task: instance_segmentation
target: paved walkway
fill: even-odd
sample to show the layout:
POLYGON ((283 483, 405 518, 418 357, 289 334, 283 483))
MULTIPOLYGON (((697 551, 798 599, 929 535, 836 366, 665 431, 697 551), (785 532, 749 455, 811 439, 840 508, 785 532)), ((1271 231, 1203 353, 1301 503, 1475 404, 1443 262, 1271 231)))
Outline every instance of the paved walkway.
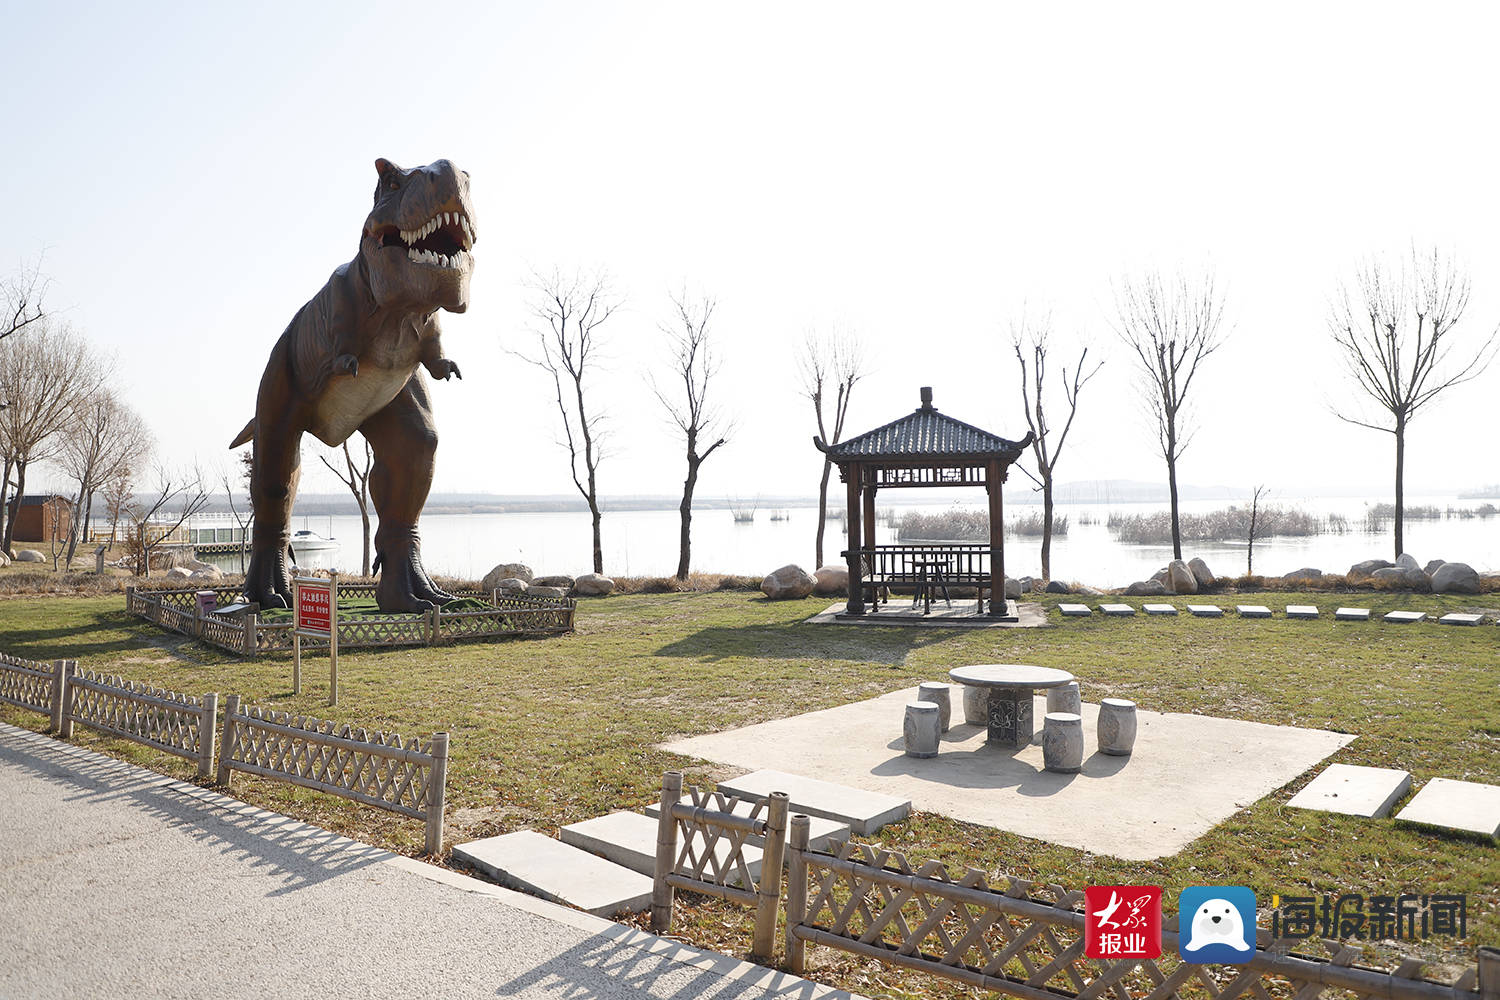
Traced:
POLYGON ((0 725, 0 997, 240 997, 309 996, 374 997, 671 998, 837 1000, 851 995, 712 952, 706 952, 411 860, 31 732, 0 725))

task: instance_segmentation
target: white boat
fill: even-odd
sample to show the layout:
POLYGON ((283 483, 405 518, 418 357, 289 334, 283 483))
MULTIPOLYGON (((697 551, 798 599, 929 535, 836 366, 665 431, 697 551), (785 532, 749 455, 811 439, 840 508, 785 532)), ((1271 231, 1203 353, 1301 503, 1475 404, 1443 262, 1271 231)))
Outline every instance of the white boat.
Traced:
POLYGON ((326 538, 312 531, 303 529, 297 531, 291 536, 290 545, 298 562, 310 555, 338 552, 340 544, 335 538, 326 538))

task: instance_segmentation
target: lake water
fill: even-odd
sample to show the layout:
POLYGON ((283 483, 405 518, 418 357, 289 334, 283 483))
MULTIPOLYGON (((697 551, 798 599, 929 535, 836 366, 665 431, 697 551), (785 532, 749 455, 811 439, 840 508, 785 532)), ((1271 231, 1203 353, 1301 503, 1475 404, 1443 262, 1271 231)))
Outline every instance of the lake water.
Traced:
MULTIPOLYGON (((477 580, 496 564, 519 560, 541 575, 586 573, 591 567, 590 527, 587 512, 425 515, 421 522, 424 562, 430 572, 477 580)), ((697 511, 693 523, 693 569, 758 576, 791 562, 812 569, 817 514, 815 508, 790 508, 786 520, 773 521, 763 508, 752 523, 736 523, 728 510, 697 511)), ((1070 519, 1069 533, 1052 541, 1053 577, 1113 588, 1150 576, 1170 559, 1170 546, 1120 544, 1104 524, 1110 513, 1143 514, 1167 509, 1165 504, 1060 504, 1056 512, 1070 519)), ((1337 513, 1349 518, 1350 533, 1256 540, 1255 572, 1269 577, 1307 566, 1341 573, 1358 560, 1392 557, 1392 534, 1361 531, 1371 499, 1277 498, 1276 506, 1301 509, 1321 517, 1337 513)), ((676 510, 607 512, 602 523, 606 575, 667 576, 676 571, 679 518, 676 510)), ((1434 558, 1468 562, 1481 572, 1500 571, 1500 518, 1447 519, 1406 522, 1406 548, 1422 563, 1434 558)), ((360 523, 357 516, 294 518, 294 526, 337 538, 342 546, 336 557, 321 560, 321 567, 357 572, 360 560, 360 523)), ((1202 556, 1216 575, 1236 576, 1245 572, 1246 548, 1243 543, 1184 544, 1185 557, 1202 556)), ((1040 575, 1039 538, 1006 536, 1006 564, 1010 576, 1040 575)), ((1408 507, 1475 508, 1485 502, 1446 496, 1408 497, 1408 507)), ((825 540, 825 560, 836 561, 844 545, 841 523, 830 519, 825 540)), ((1230 506, 1227 501, 1197 501, 1182 504, 1184 513, 1204 513, 1230 506)), ((1041 511, 1039 505, 1007 505, 1007 521, 1041 511)), ((954 505, 891 505, 897 515, 911 509, 932 514, 954 505)), ((894 527, 879 524, 877 542, 896 542, 894 527)))

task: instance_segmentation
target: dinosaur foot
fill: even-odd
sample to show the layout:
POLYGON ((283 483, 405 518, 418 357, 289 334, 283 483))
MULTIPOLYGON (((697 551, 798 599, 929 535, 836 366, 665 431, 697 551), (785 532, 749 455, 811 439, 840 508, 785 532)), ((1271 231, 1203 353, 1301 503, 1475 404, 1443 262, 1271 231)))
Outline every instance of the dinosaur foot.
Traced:
POLYGON ((286 564, 286 548, 279 546, 272 550, 259 549, 253 552, 246 574, 244 592, 247 600, 258 603, 263 610, 284 609, 292 607, 292 595, 290 578, 286 564))
POLYGON ((419 543, 413 539, 394 547, 395 551, 381 552, 377 560, 380 576, 376 590, 377 603, 383 612, 423 612, 434 606, 440 606, 456 599, 433 583, 421 566, 419 543))

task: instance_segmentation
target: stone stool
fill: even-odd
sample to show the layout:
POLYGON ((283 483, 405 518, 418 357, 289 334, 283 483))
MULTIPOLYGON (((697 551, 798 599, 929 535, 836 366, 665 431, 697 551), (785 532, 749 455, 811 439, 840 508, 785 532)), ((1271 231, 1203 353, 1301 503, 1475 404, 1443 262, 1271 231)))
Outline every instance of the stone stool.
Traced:
POLYGON ((906 704, 903 730, 906 756, 920 758, 931 758, 938 756, 940 715, 939 705, 931 702, 918 701, 906 704))
POLYGON ((1046 713, 1068 713, 1081 715, 1081 697, 1078 681, 1071 681, 1064 685, 1047 689, 1046 694, 1046 713))
POLYGON ((934 703, 938 706, 940 719, 940 732, 948 732, 950 728, 951 710, 950 685, 942 682, 924 682, 919 685, 918 694, 918 701, 934 703))
POLYGON ((1042 742, 1045 770, 1062 773, 1076 773, 1080 771, 1083 763, 1084 742, 1080 713, 1048 712, 1045 717, 1042 742))
POLYGON ((962 685, 962 695, 964 718, 965 724, 988 727, 988 699, 989 689, 971 685, 962 685))
POLYGON ((1105 754, 1120 756, 1129 755, 1132 751, 1137 731, 1136 703, 1125 699, 1106 698, 1101 701, 1097 724, 1097 737, 1099 751, 1105 754))

